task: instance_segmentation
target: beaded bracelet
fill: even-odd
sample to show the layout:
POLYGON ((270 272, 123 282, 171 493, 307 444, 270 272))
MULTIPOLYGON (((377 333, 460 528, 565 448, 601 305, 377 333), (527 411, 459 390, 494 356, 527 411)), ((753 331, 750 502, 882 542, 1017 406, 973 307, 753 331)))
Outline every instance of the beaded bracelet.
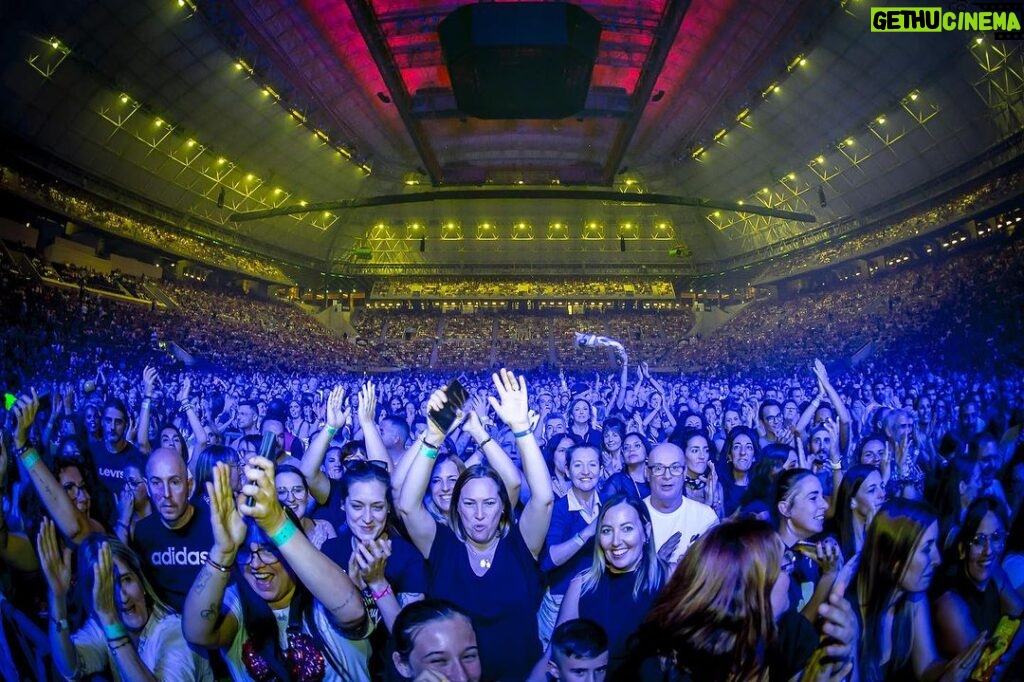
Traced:
POLYGON ((295 534, 297 530, 296 526, 291 520, 286 518, 284 524, 275 533, 271 534, 270 538, 273 543, 279 547, 280 547, 287 543, 295 534))

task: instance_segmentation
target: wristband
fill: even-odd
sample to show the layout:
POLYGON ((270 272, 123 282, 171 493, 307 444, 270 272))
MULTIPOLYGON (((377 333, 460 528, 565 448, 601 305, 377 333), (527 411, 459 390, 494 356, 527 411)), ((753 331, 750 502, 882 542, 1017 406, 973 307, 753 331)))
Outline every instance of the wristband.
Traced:
POLYGON ((524 437, 532 433, 532 431, 528 428, 522 431, 515 432, 514 431, 512 435, 517 439, 524 437))
POLYGON ((150 408, 152 401, 153 400, 149 397, 145 397, 141 402, 141 407, 144 408, 150 408))
POLYGON ((206 563, 208 566, 222 573, 229 574, 234 566, 234 564, 227 566, 218 563, 207 557, 206 563))
POLYGON ((191 402, 187 400, 183 400, 180 404, 180 412, 186 412, 191 409, 193 409, 193 406, 191 402))
POLYGON ((387 585, 383 590, 378 593, 373 593, 371 598, 375 601, 382 598, 392 591, 390 585, 387 585))
POLYGON ((429 446, 424 442, 423 446, 421 448, 421 453, 429 459, 436 459, 438 455, 438 448, 429 446))
POLYGON ((337 427, 327 426, 326 425, 325 430, 329 435, 329 436, 333 438, 339 429, 337 427))
POLYGON ((271 540, 276 546, 280 547, 287 543, 294 535, 297 531, 297 527, 290 519, 286 518, 284 524, 274 533, 270 537, 271 540))
POLYGON ((436 445, 428 441, 424 435, 422 442, 423 446, 430 449, 437 450, 439 449, 440 445, 436 445))
POLYGON ((127 631, 124 625, 120 623, 114 623, 116 624, 104 625, 103 628, 106 639, 110 642, 116 641, 116 640, 127 637, 127 631))
POLYGON ((28 446, 22 449, 22 453, 19 456, 25 468, 30 469, 34 464, 40 460, 40 456, 34 448, 28 446))
POLYGON ((483 442, 478 445, 478 450, 482 450, 485 445, 493 440, 493 438, 489 436, 489 437, 484 440, 483 442))
POLYGON ((584 547, 585 541, 580 534, 581 533, 576 533, 572 539, 579 547, 584 547))
POLYGON ((832 471, 840 471, 842 468, 842 463, 837 461, 833 461, 829 460, 829 465, 832 471))
POLYGON ((114 642, 108 640, 108 645, 110 649, 111 653, 116 653, 120 649, 131 644, 131 640, 125 637, 118 644, 114 645, 114 642))

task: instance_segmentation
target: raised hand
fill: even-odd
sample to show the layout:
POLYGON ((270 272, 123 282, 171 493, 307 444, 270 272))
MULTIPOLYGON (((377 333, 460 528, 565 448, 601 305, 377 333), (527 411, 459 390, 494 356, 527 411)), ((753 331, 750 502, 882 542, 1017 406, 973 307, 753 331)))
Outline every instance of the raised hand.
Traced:
POLYGON ((517 377, 510 371, 504 368, 498 373, 492 374, 492 379, 498 394, 497 399, 492 396, 487 397, 494 412, 514 431, 521 431, 529 428, 528 405, 528 394, 525 379, 521 376, 517 377))
POLYGON ((326 410, 326 426, 335 430, 343 428, 348 422, 350 411, 345 405, 345 388, 341 385, 337 385, 332 390, 327 399, 326 410))
POLYGON ((377 404, 376 393, 376 388, 372 381, 368 381, 363 384, 358 393, 357 413, 358 419, 361 425, 370 425, 374 424, 377 404))
POLYGON ((158 375, 156 368, 150 366, 146 366, 143 372, 143 379, 144 397, 152 397, 158 375))
POLYGON ((72 553, 69 547, 60 548, 54 522, 48 518, 44 517, 37 535, 37 548, 40 559, 40 564, 50 590, 59 599, 65 597, 70 587, 71 581, 71 563, 72 553))
POLYGON ((815 359, 812 370, 819 383, 823 386, 829 384, 829 379, 827 371, 824 365, 819 359, 815 359))
POLYGON ((107 542, 101 544, 97 562, 93 567, 93 588, 92 593, 93 607, 102 625, 120 623, 121 620, 114 594, 114 577, 113 562, 110 548, 107 542))
MULTIPOLYGON (((232 558, 245 541, 247 528, 244 521, 236 506, 230 479, 230 467, 222 462, 216 464, 213 470, 213 481, 206 483, 207 493, 210 499, 211 524, 214 540, 214 552, 220 554, 221 558, 227 556, 232 558)), ((230 560, 219 563, 231 564, 230 560)))
POLYGON ((122 521, 127 524, 130 520, 134 512, 136 501, 134 487, 127 482, 117 499, 117 505, 119 514, 118 518, 122 521))
MULTIPOLYGON (((427 427, 425 437, 428 442, 439 445, 443 441, 447 434, 446 432, 442 431, 430 416, 430 412, 436 412, 444 408, 448 401, 446 390, 442 388, 434 391, 428 399, 426 407, 427 427)), ((455 428, 460 419, 455 419, 449 429, 449 432, 455 428)))
POLYGON ((39 405, 38 399, 35 389, 32 389, 31 395, 21 395, 13 407, 13 411, 15 415, 16 423, 13 436, 13 441, 16 448, 21 448, 27 443, 29 430, 35 418, 39 405))
POLYGON ((466 413, 466 418, 463 425, 463 430, 471 436, 475 442, 479 443, 487 439, 488 435, 486 428, 483 425, 478 414, 475 410, 471 410, 466 413))
POLYGON ((244 470, 244 475, 247 481, 242 488, 238 509, 241 514, 253 518, 261 529, 270 534, 279 530, 287 517, 278 499, 274 482, 275 470, 273 462, 266 458, 257 456, 250 459, 244 470))
POLYGON ((183 402, 189 400, 191 385, 191 379, 189 376, 185 376, 183 380, 179 391, 176 398, 179 402, 183 402))

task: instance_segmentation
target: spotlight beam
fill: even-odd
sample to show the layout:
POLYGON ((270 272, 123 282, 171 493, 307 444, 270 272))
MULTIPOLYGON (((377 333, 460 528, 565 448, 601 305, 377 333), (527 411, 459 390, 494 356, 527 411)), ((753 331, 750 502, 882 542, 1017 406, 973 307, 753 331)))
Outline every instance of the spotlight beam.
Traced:
POLYGON ((312 203, 302 206, 294 205, 262 210, 234 213, 229 216, 229 221, 246 222, 281 216, 320 211, 338 211, 452 200, 568 200, 610 202, 633 205, 653 205, 686 206, 760 215, 799 222, 813 223, 818 221, 813 214, 779 210, 761 206, 701 198, 662 194, 624 194, 616 190, 574 190, 528 188, 516 189, 441 190, 312 203))

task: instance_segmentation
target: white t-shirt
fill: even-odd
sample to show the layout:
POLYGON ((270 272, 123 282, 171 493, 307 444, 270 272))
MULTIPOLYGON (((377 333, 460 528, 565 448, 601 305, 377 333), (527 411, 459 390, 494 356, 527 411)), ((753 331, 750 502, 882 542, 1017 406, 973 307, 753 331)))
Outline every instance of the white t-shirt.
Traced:
POLYGON ((669 561, 672 566, 676 565, 691 545, 705 532, 719 522, 717 514, 708 506, 683 496, 681 505, 672 513, 663 513, 652 507, 650 495, 644 501, 651 517, 655 546, 659 549, 675 533, 680 532, 680 542, 669 561))
MULTIPOLYGON (((334 657, 347 671, 347 677, 343 678, 334 670, 331 664, 332 657, 325 654, 326 672, 323 682, 370 682, 368 664, 371 648, 367 638, 373 628, 370 622, 364 631, 362 639, 348 639, 332 625, 322 604, 316 601, 314 609, 314 622, 334 657)), ((226 663, 234 682, 253 682, 242 661, 243 646, 247 638, 247 633, 244 627, 242 609, 236 587, 232 585, 225 590, 224 603, 240 625, 230 647, 224 653, 226 663)), ((273 611, 278 624, 280 644, 283 650, 287 645, 288 607, 273 611)), ((310 634, 304 622, 303 632, 310 634)))
MULTIPOLYGON (((190 648, 183 637, 181 619, 177 614, 158 615, 156 611, 149 619, 142 631, 137 647, 140 659, 158 680, 172 682, 212 682, 214 678, 207 660, 190 648)), ((71 639, 78 657, 78 675, 89 675, 99 673, 108 669, 112 671, 114 680, 120 682, 121 678, 116 664, 112 658, 103 629, 94 618, 89 618, 81 629, 73 634, 71 639)))

